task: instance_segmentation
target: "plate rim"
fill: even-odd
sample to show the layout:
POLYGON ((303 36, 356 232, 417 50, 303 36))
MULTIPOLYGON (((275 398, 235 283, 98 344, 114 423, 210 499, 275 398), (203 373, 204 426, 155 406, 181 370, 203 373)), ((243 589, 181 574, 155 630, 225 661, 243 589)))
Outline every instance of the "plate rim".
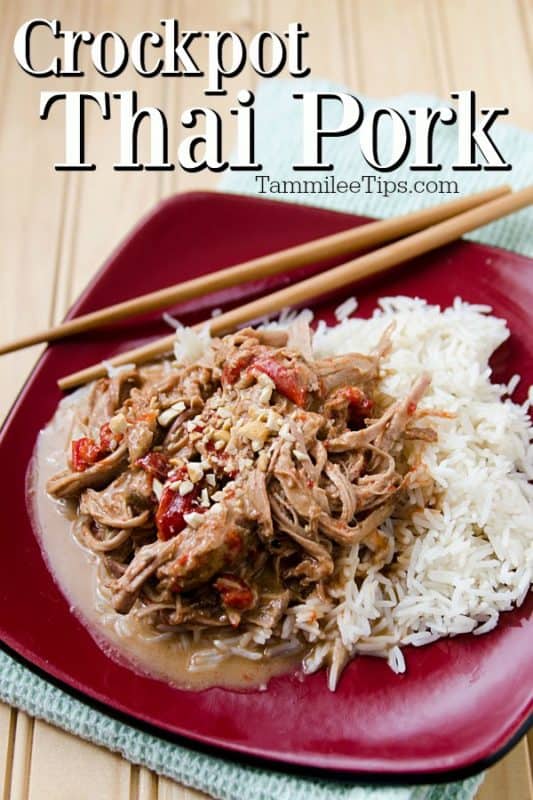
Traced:
MULTIPOLYGON (((0 639, 0 651, 39 678, 51 684, 79 702, 86 704, 93 710, 141 732, 180 746, 217 758, 227 759, 237 763, 265 769, 270 767, 274 770, 303 777, 315 777, 322 780, 351 782, 355 784, 361 779, 366 783, 388 786, 439 784, 461 781, 479 774, 492 766, 506 756, 533 726, 533 713, 526 717, 523 723, 501 747, 489 754, 458 767, 437 769, 433 771, 392 771, 382 772, 360 770, 340 769, 303 763, 295 760, 258 755, 252 752, 243 751, 242 746, 223 745, 207 742, 193 736, 183 736, 135 716, 128 712, 108 705, 103 701, 66 682, 42 668, 0 639)), ((80 733, 73 734, 87 741, 80 733)))

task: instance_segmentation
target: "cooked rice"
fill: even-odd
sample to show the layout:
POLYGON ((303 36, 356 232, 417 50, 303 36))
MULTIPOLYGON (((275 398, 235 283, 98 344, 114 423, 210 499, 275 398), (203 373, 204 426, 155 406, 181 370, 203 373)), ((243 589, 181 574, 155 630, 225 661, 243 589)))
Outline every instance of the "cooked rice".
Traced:
POLYGON ((181 322, 176 318, 167 312, 162 313, 162 320, 168 325, 175 330, 179 330, 184 327, 181 322))
POLYGON ((349 318, 356 310, 358 306, 358 302, 354 296, 348 298, 344 301, 337 307, 334 313, 336 318, 338 322, 342 322, 344 320, 349 318))
MULTIPOLYGON (((347 319, 332 328, 320 322, 313 343, 320 355, 337 355, 352 351, 369 352, 389 324, 394 320, 393 347, 384 361, 383 390, 395 398, 404 394, 423 368, 432 374, 432 385, 419 407, 443 409, 454 414, 453 418, 431 418, 438 431, 438 442, 427 445, 423 460, 441 494, 440 507, 423 507, 408 520, 391 520, 400 553, 386 577, 371 569, 359 586, 353 580, 359 546, 354 546, 338 568, 342 579, 342 592, 313 610, 321 616, 312 630, 305 622, 305 603, 294 612, 295 625, 310 642, 319 640, 314 653, 307 657, 307 671, 312 671, 330 657, 337 637, 351 655, 361 651, 386 656, 393 671, 404 672, 405 664, 399 646, 409 644, 421 646, 442 637, 470 632, 487 633, 496 626, 500 613, 522 603, 532 581, 533 551, 531 516, 533 505, 533 433, 527 403, 521 406, 503 397, 517 389, 517 375, 505 386, 490 382, 489 357, 510 334, 504 320, 490 316, 490 307, 471 305, 458 299, 444 311, 419 299, 397 297, 382 299, 371 320, 347 319), (390 635, 385 639, 377 635, 378 627, 390 635)), ((419 487, 411 490, 411 501, 417 504, 422 498, 419 487)))

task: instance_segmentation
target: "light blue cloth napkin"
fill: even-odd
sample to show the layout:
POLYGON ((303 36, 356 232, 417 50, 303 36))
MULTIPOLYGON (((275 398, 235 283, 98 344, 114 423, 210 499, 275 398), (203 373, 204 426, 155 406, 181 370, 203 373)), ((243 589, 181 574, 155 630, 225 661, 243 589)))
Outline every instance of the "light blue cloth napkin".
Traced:
MULTIPOLYGON (((118 752, 128 759, 223 800, 471 800, 483 778, 478 776, 460 782, 433 786, 399 787, 362 786, 331 780, 320 780, 239 764, 221 757, 197 752, 139 731, 106 715, 77 700, 41 678, 4 653, 0 652, 0 699, 90 741, 118 752)), ((290 92, 304 89, 303 81, 293 84, 277 81, 264 83, 256 99, 257 121, 257 153, 264 166, 264 173, 275 179, 295 179, 289 165, 300 158, 299 107, 290 97, 290 92)), ((531 179, 533 172, 533 135, 503 125, 498 127, 498 144, 514 165, 513 171, 505 173, 464 173, 458 177, 443 170, 437 177, 458 179, 463 193, 471 192, 499 183, 510 182, 517 187, 531 179)), ((282 199, 302 202, 379 217, 406 212, 443 199, 440 195, 394 195, 386 198, 381 195, 322 194, 278 196, 282 199)), ((532 214, 530 210, 484 228, 471 238, 533 255, 532 214)), ((336 177, 340 180, 355 179, 372 171, 362 163, 357 144, 348 138, 327 142, 326 153, 336 164, 336 177)), ((227 173, 220 188, 236 192, 256 194, 257 184, 250 173, 227 173)), ((450 164, 453 159, 453 137, 445 127, 439 135, 438 147, 444 161, 450 164)), ((401 110, 420 102, 435 103, 435 99, 410 96, 388 101, 379 101, 379 105, 391 103, 401 110)), ((305 82, 306 89, 339 90, 327 83, 305 82)), ((395 180, 413 179, 403 168, 393 175, 395 180)), ((317 173, 299 174, 298 179, 317 179, 317 173)))
MULTIPOLYGON (((361 155, 357 133, 323 140, 324 159, 336 165, 333 172, 311 172, 293 171, 292 165, 302 161, 302 103, 291 97, 292 93, 306 91, 336 92, 349 90, 324 81, 263 81, 256 97, 256 160, 262 164, 261 174, 277 181, 331 181, 332 176, 338 181, 355 181, 370 175, 376 187, 378 181, 407 181, 407 187, 412 188, 415 181, 457 181, 460 194, 394 193, 386 197, 375 188, 373 193, 328 193, 260 194, 261 181, 255 177, 256 173, 243 171, 225 172, 220 184, 221 189, 237 193, 252 194, 381 218, 402 214, 503 184, 510 184, 517 190, 533 181, 533 134, 496 120, 491 130, 494 141, 512 167, 511 171, 452 171, 450 167, 457 158, 457 142, 455 126, 436 124, 434 140, 434 154, 443 165, 442 171, 432 172, 410 171, 407 164, 413 159, 409 156, 402 166, 390 173, 380 173, 370 167, 361 155)), ((533 206, 468 234, 466 238, 533 256, 533 206)), ((440 100, 435 97, 410 94, 398 97, 374 99, 359 97, 366 110, 391 106, 400 111, 412 130, 413 118, 408 109, 417 106, 436 108, 453 104, 451 100, 440 100)), ((340 102, 325 102, 323 126, 333 128, 340 123, 340 102)), ((390 152, 390 129, 384 126, 378 136, 385 160, 390 152)))
POLYGON ((120 753, 131 762, 143 765, 161 774, 205 792, 221 800, 470 800, 481 781, 481 776, 476 776, 465 781, 438 786, 400 787, 370 787, 332 781, 300 778, 290 774, 238 764, 220 757, 208 755, 168 742, 133 728, 91 708, 34 674, 0 651, 0 699, 25 711, 35 717, 41 718, 87 740, 120 753))

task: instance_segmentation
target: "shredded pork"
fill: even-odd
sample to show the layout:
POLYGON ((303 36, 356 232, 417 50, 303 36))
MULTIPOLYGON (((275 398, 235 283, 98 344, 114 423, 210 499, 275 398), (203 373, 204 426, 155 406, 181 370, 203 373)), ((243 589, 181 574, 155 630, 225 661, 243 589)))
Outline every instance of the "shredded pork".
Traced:
MULTIPOLYGON (((335 580, 335 565, 341 555, 356 542, 364 549, 363 563, 384 566, 394 558, 394 541, 379 527, 404 506, 409 475, 406 453, 415 441, 434 441, 434 430, 420 423, 417 406, 429 384, 429 377, 421 375, 405 398, 393 400, 380 392, 380 361, 390 348, 390 331, 386 332, 372 356, 355 354, 323 359, 314 358, 309 327, 300 320, 286 332, 245 330, 213 341, 203 356, 191 365, 164 361, 98 381, 78 409, 76 430, 70 444, 67 469, 50 480, 47 490, 56 498, 68 498, 77 509, 77 533, 82 542, 102 559, 106 584, 118 614, 139 613, 156 629, 175 632, 225 629, 229 632, 265 629, 265 642, 279 637, 288 609, 312 597, 320 598, 335 580)), ((346 653, 339 652, 337 666, 346 661, 346 653)))

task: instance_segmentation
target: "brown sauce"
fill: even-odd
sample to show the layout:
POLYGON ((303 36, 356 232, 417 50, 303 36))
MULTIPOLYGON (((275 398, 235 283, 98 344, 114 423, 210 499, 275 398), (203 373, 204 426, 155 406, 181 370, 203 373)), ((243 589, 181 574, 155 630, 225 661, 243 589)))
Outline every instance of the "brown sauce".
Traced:
POLYGON ((78 542, 72 532, 73 512, 64 502, 52 499, 46 492, 46 483, 51 476, 66 466, 66 452, 73 420, 73 405, 82 395, 77 393, 62 402, 50 424, 40 433, 34 454, 28 493, 36 529, 43 554, 54 579, 69 602, 72 612, 82 621, 101 648, 111 657, 127 663, 136 671, 163 679, 181 688, 198 690, 214 686, 223 686, 239 688, 265 688, 271 676, 292 671, 303 656, 279 657, 259 662, 235 655, 200 672, 189 668, 189 659, 195 651, 206 647, 205 643, 183 643, 177 635, 155 637, 153 632, 139 620, 117 614, 97 589, 97 557, 78 542))

